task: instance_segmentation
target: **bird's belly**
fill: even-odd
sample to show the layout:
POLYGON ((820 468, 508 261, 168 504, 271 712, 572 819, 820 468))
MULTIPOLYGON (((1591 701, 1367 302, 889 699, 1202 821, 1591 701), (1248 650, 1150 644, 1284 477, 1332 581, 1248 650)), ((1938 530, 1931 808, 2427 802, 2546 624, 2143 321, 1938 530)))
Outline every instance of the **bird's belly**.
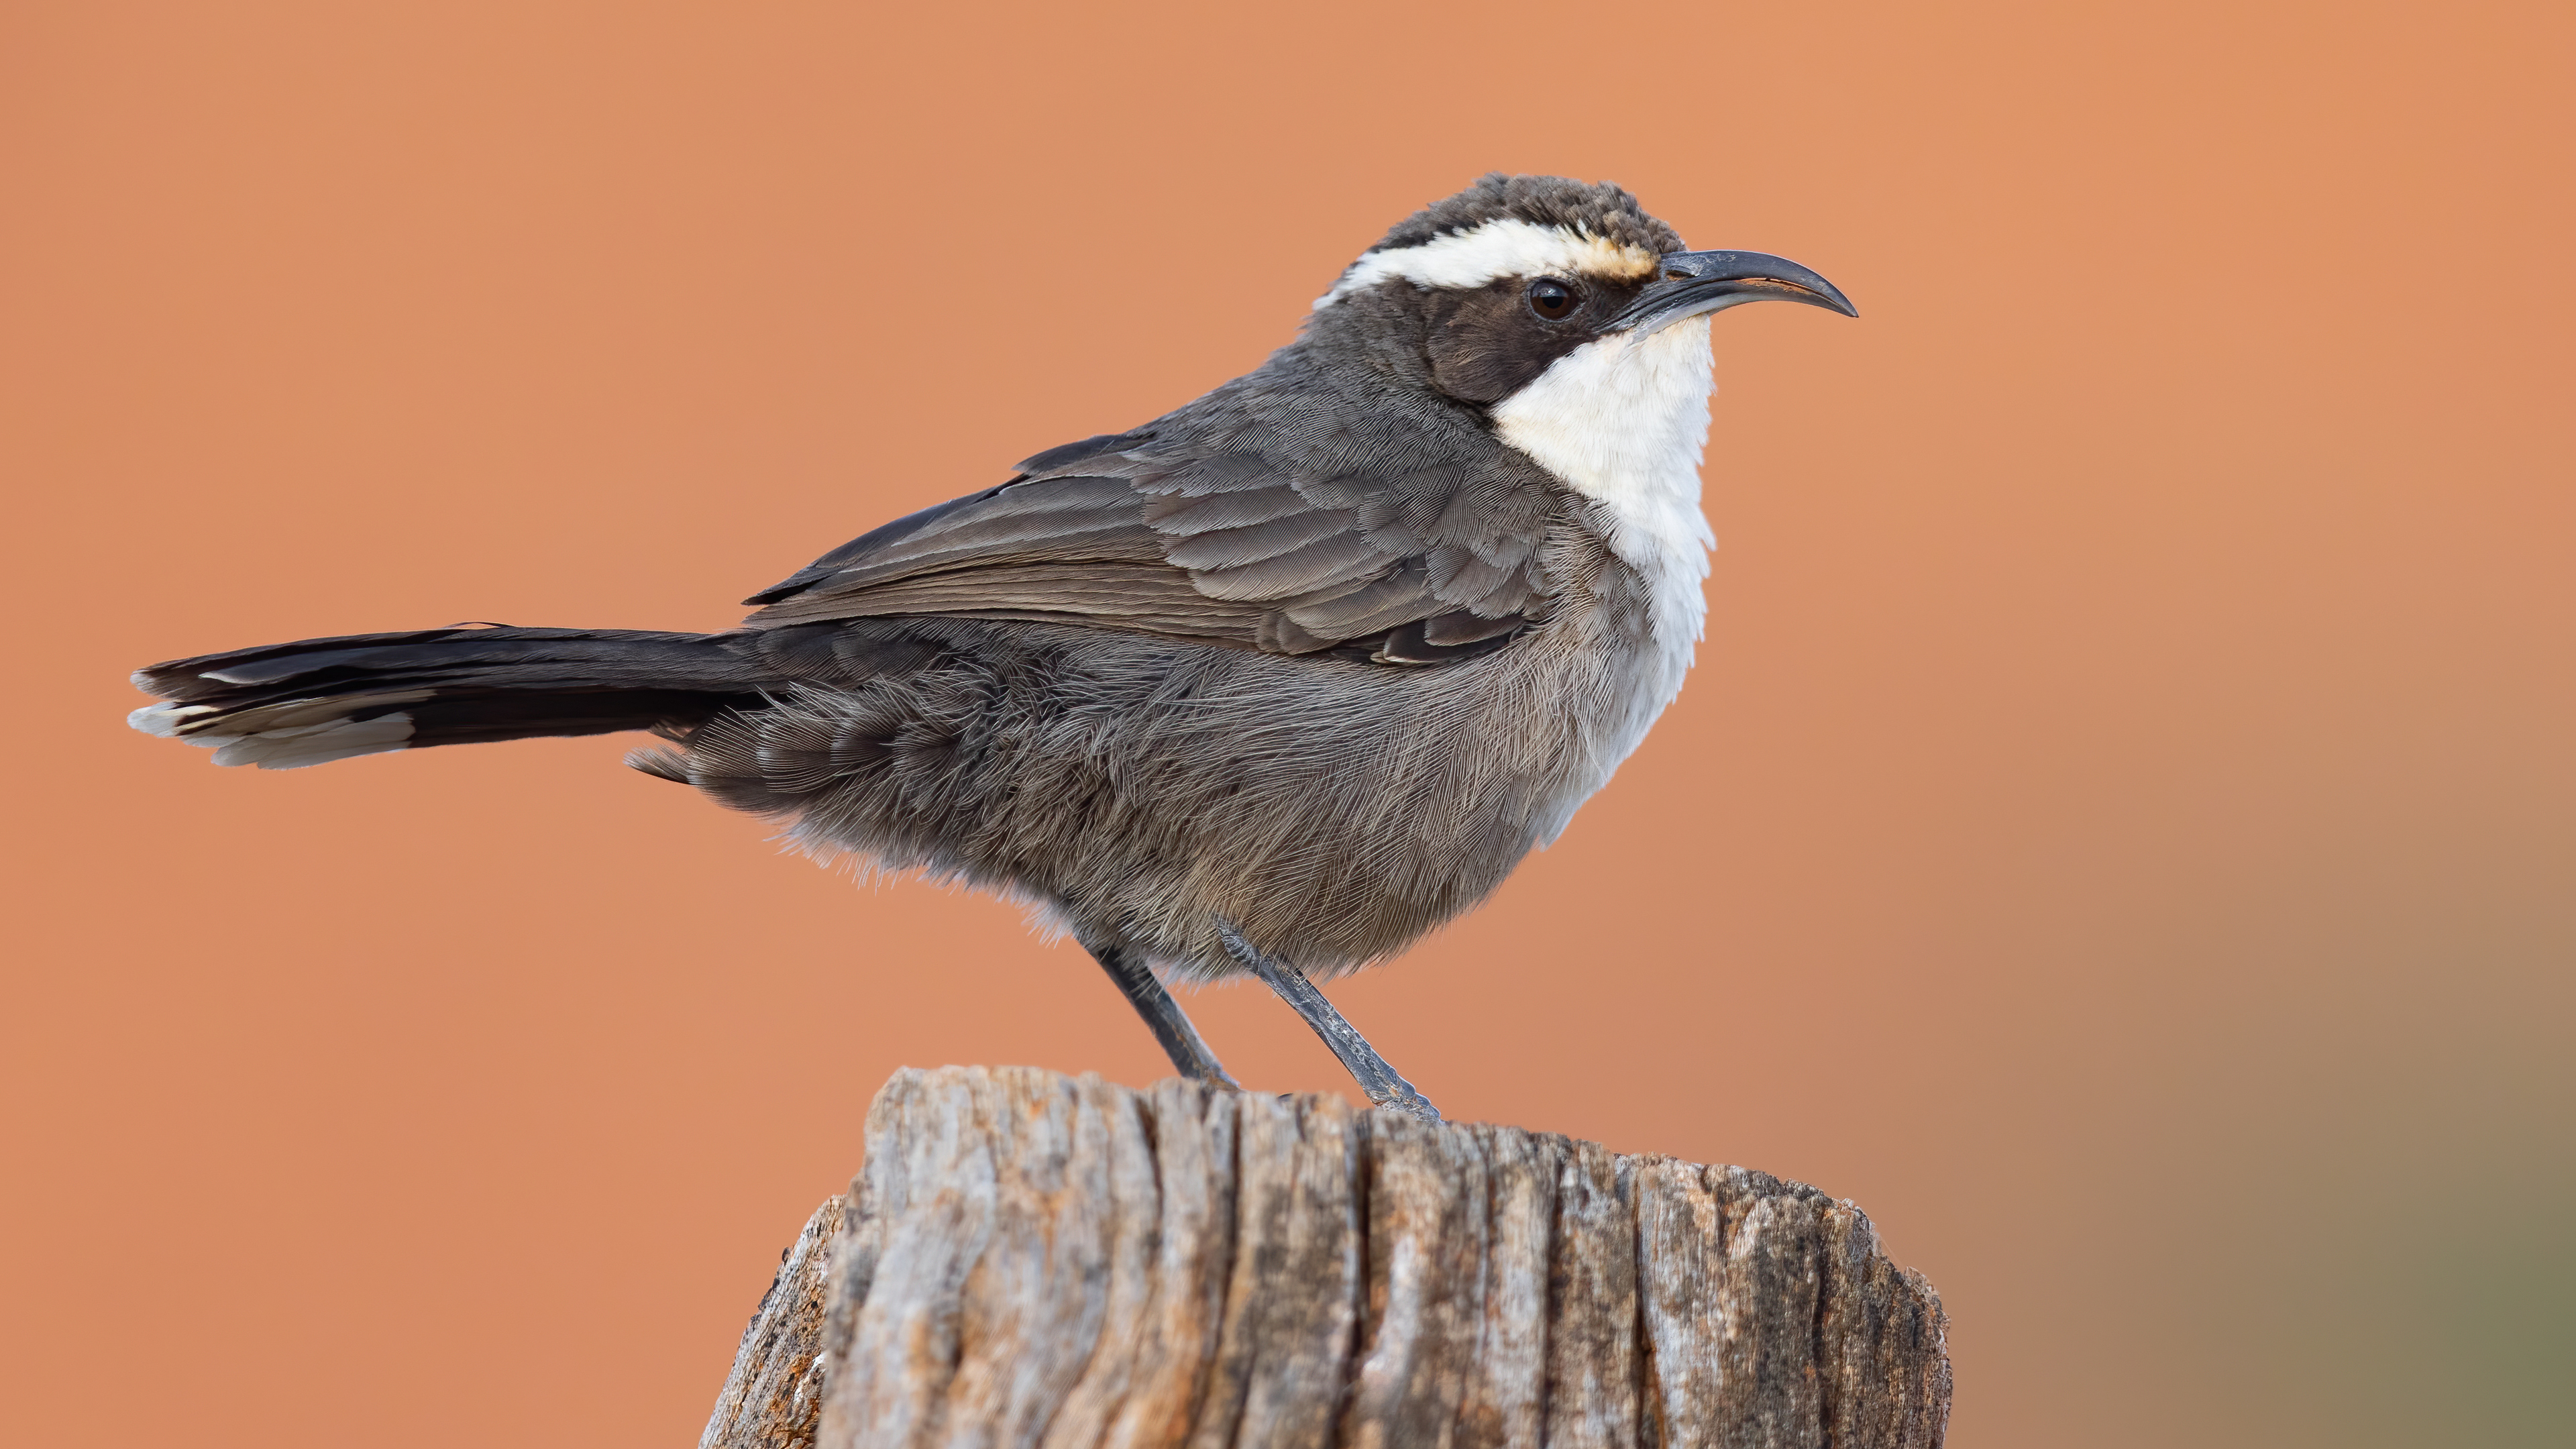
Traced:
MULTIPOLYGON (((1171 920, 1177 948, 1194 928, 1187 910, 1212 910, 1238 925, 1253 942, 1314 972, 1333 973, 1387 957, 1484 900, 1533 848, 1555 839, 1581 804, 1601 787, 1672 695, 1657 661, 1540 635, 1488 657, 1433 671, 1374 671, 1352 687, 1386 692, 1383 700, 1322 731, 1297 703, 1283 706, 1282 717, 1337 737, 1305 760, 1249 788, 1232 808, 1211 809, 1190 863, 1185 912, 1171 920)), ((1221 956, 1181 957, 1222 971, 1233 969, 1221 956)))
POLYGON ((936 637, 935 666, 804 694, 744 720, 763 740, 733 752, 765 776, 766 797, 730 801, 797 818, 793 837, 816 854, 865 853, 890 869, 916 869, 1034 900, 1085 936, 1118 937, 1188 974, 1223 975, 1234 969, 1215 942, 1215 921, 1229 921, 1256 946, 1323 975, 1386 957, 1483 899, 1605 779, 1666 697, 1647 660, 1552 627, 1475 660, 1411 670, 1337 659, 1294 658, 1084 629, 945 620, 882 624, 936 637))

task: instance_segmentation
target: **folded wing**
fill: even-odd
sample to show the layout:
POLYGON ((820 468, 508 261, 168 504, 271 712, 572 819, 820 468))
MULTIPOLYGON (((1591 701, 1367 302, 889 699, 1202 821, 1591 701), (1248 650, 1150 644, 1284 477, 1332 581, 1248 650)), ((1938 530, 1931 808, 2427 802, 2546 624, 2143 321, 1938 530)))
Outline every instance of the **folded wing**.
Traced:
POLYGON ((894 521, 834 551, 748 602, 765 606, 747 621, 753 627, 859 617, 926 614, 1081 623, 1292 654, 1332 653, 1400 664, 1438 663, 1498 647, 1544 616, 1548 597, 1540 551, 1559 501, 1545 486, 1468 467, 1417 468, 1381 476, 1315 476, 1248 451, 1158 445, 1146 434, 1091 439, 1030 458, 1011 482, 894 521))

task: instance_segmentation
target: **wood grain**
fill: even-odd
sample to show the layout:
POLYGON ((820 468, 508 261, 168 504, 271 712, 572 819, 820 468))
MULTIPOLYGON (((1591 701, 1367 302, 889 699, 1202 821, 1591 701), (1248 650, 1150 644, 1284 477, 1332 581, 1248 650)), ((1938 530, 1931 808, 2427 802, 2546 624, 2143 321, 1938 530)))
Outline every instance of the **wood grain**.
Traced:
POLYGON ((781 1265, 744 1334, 735 1361, 701 1441, 701 1449, 799 1449, 814 1444, 823 1402, 822 1342, 832 1245, 844 1226, 846 1199, 835 1197, 816 1210, 794 1244, 782 1254, 781 1265))
POLYGON ((1333 1099, 1216 1092, 1173 1079, 1143 1091, 1028 1068, 898 1072, 870 1109, 867 1160, 849 1195, 817 1211, 754 1318, 701 1449, 1293 1449, 1684 1449, 1938 1449, 1950 1404, 1945 1317, 1930 1285, 1887 1259, 1865 1214, 1814 1189, 1738 1167, 1709 1167, 1504 1127, 1430 1123, 1333 1099))

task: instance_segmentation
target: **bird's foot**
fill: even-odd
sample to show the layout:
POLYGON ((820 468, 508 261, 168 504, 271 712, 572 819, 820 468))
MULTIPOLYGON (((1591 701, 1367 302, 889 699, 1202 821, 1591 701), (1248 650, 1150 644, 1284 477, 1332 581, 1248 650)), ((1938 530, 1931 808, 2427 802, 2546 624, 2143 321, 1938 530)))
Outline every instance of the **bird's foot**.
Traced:
POLYGON ((1437 1124, 1444 1120, 1435 1105, 1402 1077, 1396 1075, 1391 1086, 1363 1087, 1372 1104, 1379 1108, 1400 1112, 1426 1122, 1437 1124))
POLYGON ((1228 922, 1215 922, 1220 941, 1230 956, 1269 985, 1275 993, 1292 1006, 1342 1062, 1373 1105, 1436 1123, 1443 1120, 1433 1104, 1392 1068, 1296 966, 1267 956, 1252 946, 1228 922))

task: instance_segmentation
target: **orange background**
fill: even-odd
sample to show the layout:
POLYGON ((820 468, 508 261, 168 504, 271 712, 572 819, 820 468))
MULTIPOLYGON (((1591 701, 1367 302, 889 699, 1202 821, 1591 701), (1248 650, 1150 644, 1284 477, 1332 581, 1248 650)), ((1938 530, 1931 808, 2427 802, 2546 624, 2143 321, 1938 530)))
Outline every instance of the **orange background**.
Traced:
MULTIPOLYGON (((1491 167, 1619 179, 1698 244, 1779 251, 1841 283, 1864 315, 1752 307, 1719 320, 1710 637, 1685 695, 1607 792, 1482 912, 1336 999, 1447 1111, 1778 1171, 1858 1199, 1954 1315, 1957 1445, 2544 1444, 2576 1433, 2569 965, 2576 960, 2576 504, 2571 456, 2571 15, 2565 5, 1305 6, 1259 10, 556 4, 126 6, 87 1, 0 10, 0 466, 8 485, 10 852, 0 1304, 8 1440, 28 1445, 687 1444, 781 1245, 857 1164, 866 1098, 898 1063, 1033 1063, 1144 1083, 1163 1063, 1094 966, 989 899, 848 880, 777 853, 764 826, 618 768, 619 739, 422 752, 287 774, 230 771, 121 727, 132 665, 204 649, 458 620, 719 629, 744 595, 886 517, 987 485, 1038 448, 1139 422, 1256 363, 1385 225, 1491 167)), ((1193 1004, 1229 1065, 1262 1088, 1342 1089, 1342 1074, 1284 1007, 1236 988, 1193 1004)))

